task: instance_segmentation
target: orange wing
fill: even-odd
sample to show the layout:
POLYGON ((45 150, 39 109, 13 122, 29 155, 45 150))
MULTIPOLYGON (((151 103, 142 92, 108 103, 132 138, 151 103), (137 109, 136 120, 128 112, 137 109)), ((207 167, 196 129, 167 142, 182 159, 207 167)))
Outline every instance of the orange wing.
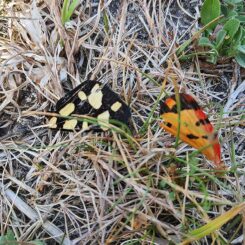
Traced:
POLYGON ((214 131, 214 129, 208 118, 192 96, 182 93, 179 94, 180 100, 180 119, 178 118, 177 105, 175 95, 171 96, 161 103, 160 111, 161 117, 163 121, 160 125, 161 127, 172 134, 172 135, 177 136, 178 132, 178 126, 180 120, 180 128, 179 135, 180 139, 195 148, 201 151, 208 159, 213 161, 215 165, 220 167, 221 163, 221 151, 219 141, 217 135, 214 131))

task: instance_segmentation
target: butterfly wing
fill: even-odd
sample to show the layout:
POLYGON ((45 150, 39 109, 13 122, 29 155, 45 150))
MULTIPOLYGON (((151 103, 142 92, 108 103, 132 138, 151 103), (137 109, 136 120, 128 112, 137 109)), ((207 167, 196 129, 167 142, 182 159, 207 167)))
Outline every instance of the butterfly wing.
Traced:
POLYGON ((179 94, 180 102, 180 118, 179 118, 177 109, 177 105, 175 95, 171 96, 161 103, 160 112, 163 121, 160 125, 161 127, 173 135, 177 136, 179 127, 179 135, 180 139, 188 144, 201 151, 208 159, 213 161, 218 166, 221 162, 221 153, 220 146, 217 135, 214 131, 214 129, 208 118, 192 96, 182 93, 179 94), (180 128, 179 125, 179 120, 180 122, 180 128))
MULTIPOLYGON (((66 116, 70 116, 73 114, 83 115, 87 115, 95 118, 106 123, 109 123, 109 120, 123 123, 128 124, 129 119, 131 115, 130 108, 121 100, 119 96, 106 85, 104 85, 97 81, 91 80, 87 80, 69 92, 57 102, 55 112, 59 114, 64 117, 66 116)), ((87 129, 89 126, 88 122, 84 121, 82 122, 75 119, 68 119, 60 117, 52 117, 49 123, 49 127, 51 128, 67 130, 83 129, 87 129)), ((107 130, 108 128, 106 126, 102 127, 101 125, 101 130, 107 130)))

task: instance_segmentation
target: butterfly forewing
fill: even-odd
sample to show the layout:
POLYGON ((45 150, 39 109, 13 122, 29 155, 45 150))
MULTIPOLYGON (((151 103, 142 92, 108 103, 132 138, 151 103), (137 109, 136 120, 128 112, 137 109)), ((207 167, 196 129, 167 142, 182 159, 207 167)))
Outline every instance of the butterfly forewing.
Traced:
POLYGON ((67 130, 88 129, 91 124, 87 120, 82 121, 75 118, 70 119, 64 118, 74 114, 81 115, 85 115, 90 117, 95 118, 98 124, 102 123, 101 128, 103 130, 107 130, 106 124, 116 122, 128 124, 131 114, 130 109, 120 97, 106 85, 94 80, 87 80, 69 92, 57 102, 56 107, 56 113, 60 114, 61 117, 54 117, 50 119, 49 125, 51 128, 67 130))
POLYGON ((206 115, 192 96, 182 93, 179 94, 180 102, 180 115, 178 115, 177 104, 176 99, 174 95, 168 98, 163 102, 161 102, 160 112, 163 122, 159 125, 176 137, 178 134, 178 128, 179 130, 179 136, 181 140, 187 143, 197 149, 201 151, 208 159, 214 161, 215 165, 219 165, 221 161, 220 151, 220 147, 218 139, 213 127, 206 115))

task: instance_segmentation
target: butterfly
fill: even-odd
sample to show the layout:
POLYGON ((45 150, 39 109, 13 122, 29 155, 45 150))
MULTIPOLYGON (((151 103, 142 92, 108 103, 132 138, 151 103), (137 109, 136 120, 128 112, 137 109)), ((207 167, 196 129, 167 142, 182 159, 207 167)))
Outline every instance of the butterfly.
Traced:
POLYGON ((64 117, 72 116, 72 114, 85 115, 92 117, 97 119, 101 129, 104 131, 108 130, 108 123, 119 122, 124 124, 128 124, 131 114, 130 109, 123 100, 120 99, 119 95, 114 92, 106 85, 94 80, 87 80, 69 92, 57 102, 55 111, 60 117, 52 117, 49 121, 48 126, 52 129, 58 129, 72 131, 81 129, 85 130, 89 129, 90 123, 86 120, 81 121, 74 117, 70 119, 64 117))
POLYGON ((214 128, 209 120, 207 116, 192 96, 184 93, 179 93, 180 109, 180 116, 178 113, 177 104, 175 94, 160 103, 160 115, 163 120, 160 125, 163 129, 177 137, 179 129, 179 138, 188 144, 197 149, 206 156, 206 158, 214 162, 217 167, 221 166, 221 149, 218 138, 217 133, 214 132, 214 128))

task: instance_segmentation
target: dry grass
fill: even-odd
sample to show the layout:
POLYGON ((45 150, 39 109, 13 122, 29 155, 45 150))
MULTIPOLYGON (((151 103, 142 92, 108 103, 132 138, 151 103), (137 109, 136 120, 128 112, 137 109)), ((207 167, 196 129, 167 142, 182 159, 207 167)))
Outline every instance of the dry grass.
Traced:
MULTIPOLYGON (((188 39, 196 29, 201 1, 163 1, 159 0, 143 1, 83 1, 76 9, 71 21, 63 28, 60 16, 62 1, 1 1, 0 6, 0 114, 1 118, 0 167, 0 202, 0 231, 3 236, 9 228, 13 231, 17 240, 26 242, 38 239, 48 244, 129 244, 165 244, 183 241, 188 231, 198 228, 244 200, 245 145, 244 140, 244 93, 245 89, 244 72, 233 62, 212 67, 195 58, 190 62, 180 63, 175 54, 177 45, 188 39), (63 94, 86 79, 96 79, 108 84, 130 105, 132 112, 132 137, 128 139, 113 131, 104 134, 90 132, 85 134, 75 133, 54 132, 45 127, 46 120, 42 113, 49 110, 63 94), (193 95, 209 114, 211 120, 219 130, 222 147, 222 157, 228 169, 224 177, 218 177, 208 162, 199 154, 192 154, 194 150, 182 143, 174 149, 174 138, 159 128, 158 102, 163 82, 166 82, 163 95, 174 93, 174 82, 178 82, 179 90, 193 95)), ((241 215, 211 234, 195 244, 230 244, 241 244, 244 234, 241 215)))

